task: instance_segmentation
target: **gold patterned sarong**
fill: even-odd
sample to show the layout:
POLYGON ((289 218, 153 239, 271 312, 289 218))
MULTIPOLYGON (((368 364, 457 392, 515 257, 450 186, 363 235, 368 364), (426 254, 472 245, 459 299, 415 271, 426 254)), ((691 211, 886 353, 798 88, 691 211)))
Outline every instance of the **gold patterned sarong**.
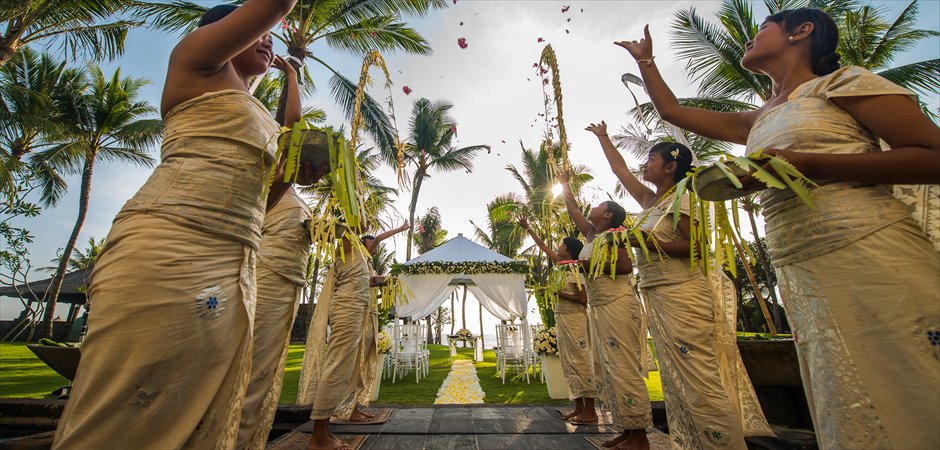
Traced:
POLYGON ((354 251, 343 260, 338 257, 331 269, 316 307, 309 331, 298 392, 298 404, 313 404, 311 418, 315 420, 329 419, 355 391, 360 362, 359 346, 362 338, 360 334, 370 303, 370 278, 367 261, 358 251, 354 251))
MULTIPOLYGON (((614 279, 604 276, 588 280, 586 284, 593 344, 596 350, 595 354, 599 359, 595 364, 600 370, 601 399, 611 412, 614 427, 620 429, 644 429, 652 426, 651 406, 644 376, 646 372, 644 351, 648 351, 646 330, 643 326, 643 309, 630 284, 629 275, 619 275, 614 279)), ((585 245, 580 255, 580 259, 589 259, 595 240, 585 245)))
MULTIPOLYGON (((940 448, 940 349, 934 337, 940 325, 940 259, 908 208, 894 197, 887 187, 816 179, 821 186, 812 190, 815 210, 806 207, 788 191, 765 191, 762 195, 768 246, 796 343, 804 383, 820 448, 940 448)), ((860 67, 847 67, 799 86, 789 97, 789 101, 768 111, 754 124, 747 142, 748 153, 765 148, 782 148, 801 152, 851 154, 881 151, 876 138, 846 111, 832 104, 831 98, 851 96, 896 95, 914 97, 911 93, 860 67)))
POLYGON ((310 249, 310 238, 304 223, 312 217, 309 208, 294 189, 290 189, 268 213, 263 223, 261 247, 258 255, 257 274, 257 302, 253 332, 253 350, 250 381, 243 404, 236 449, 262 449, 266 446, 280 396, 291 331, 305 280, 307 261, 310 249))
MULTIPOLYGON (((591 343, 589 320, 586 305, 582 305, 569 300, 560 299, 555 307, 556 335, 561 366, 566 379, 572 400, 580 398, 594 398, 598 397, 597 382, 594 371, 593 351, 591 343)), ((579 289, 586 289, 583 277, 580 286, 574 282, 567 282, 561 293, 576 295, 579 289)))
MULTIPOLYGON (((637 256, 641 290, 647 303, 650 328, 659 360, 672 448, 746 448, 744 436, 773 435, 761 409, 736 345, 735 326, 736 303, 733 290, 715 289, 700 271, 692 270, 690 260, 657 253, 651 249, 649 260, 642 253, 637 256)), ((674 200, 670 195, 645 212, 642 228, 661 242, 681 241, 682 237, 673 225, 671 209, 674 200)), ((688 216, 688 200, 684 198, 679 210, 688 216)), ((724 277, 717 271, 711 271, 712 278, 724 277)))
POLYGON ((57 428, 54 448, 233 448, 236 438, 241 405, 248 380, 255 299, 255 262, 264 214, 264 170, 273 160, 278 126, 258 100, 239 90, 211 92, 182 103, 168 113, 160 162, 148 180, 118 213, 94 271, 88 297, 93 308, 72 395, 57 428))

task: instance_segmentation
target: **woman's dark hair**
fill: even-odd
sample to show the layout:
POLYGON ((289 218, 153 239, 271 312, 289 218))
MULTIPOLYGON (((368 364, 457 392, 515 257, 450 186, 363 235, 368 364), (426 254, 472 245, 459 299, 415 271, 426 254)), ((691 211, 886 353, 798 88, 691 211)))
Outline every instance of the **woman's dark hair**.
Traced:
POLYGON ((689 148, 680 143, 670 142, 661 142, 654 145, 649 151, 650 154, 655 153, 659 154, 663 161, 667 163, 673 161, 677 163, 677 167, 673 176, 676 183, 685 178, 687 173, 692 169, 693 156, 689 148), (673 153, 678 149, 678 155, 674 157, 673 153))
POLYGON ((621 205, 616 202, 612 201, 606 201, 605 204, 608 210, 608 211, 612 213, 611 222, 611 228, 616 228, 622 226, 626 218, 626 211, 621 205))
POLYGON ((376 237, 372 235, 365 235, 360 238, 363 245, 365 245, 367 241, 376 239, 376 237))
POLYGON ((211 8, 204 13, 200 19, 197 27, 201 27, 218 21, 225 17, 235 10, 238 6, 230 4, 222 4, 211 8))
POLYGON ((583 243, 579 240, 571 236, 563 238, 563 242, 568 252, 572 257, 572 258, 577 260, 583 248, 583 243))
POLYGON ((783 29, 790 33, 794 32, 799 25, 808 22, 813 23, 814 27, 810 35, 810 58, 813 72, 817 75, 822 76, 831 73, 840 68, 839 60, 840 56, 837 52, 839 37, 837 26, 831 17, 825 12, 819 9, 811 8, 798 8, 800 9, 787 10, 768 16, 764 22, 773 22, 782 24, 783 29))

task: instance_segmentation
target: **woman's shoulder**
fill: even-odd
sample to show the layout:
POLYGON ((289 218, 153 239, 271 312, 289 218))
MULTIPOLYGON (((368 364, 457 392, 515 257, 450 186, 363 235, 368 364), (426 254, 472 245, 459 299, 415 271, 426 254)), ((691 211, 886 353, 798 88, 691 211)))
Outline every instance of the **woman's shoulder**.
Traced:
POLYGON ((845 66, 831 73, 820 77, 808 83, 803 94, 809 96, 817 96, 826 98, 881 95, 903 95, 916 97, 913 93, 903 88, 883 77, 863 67, 857 66, 845 66))

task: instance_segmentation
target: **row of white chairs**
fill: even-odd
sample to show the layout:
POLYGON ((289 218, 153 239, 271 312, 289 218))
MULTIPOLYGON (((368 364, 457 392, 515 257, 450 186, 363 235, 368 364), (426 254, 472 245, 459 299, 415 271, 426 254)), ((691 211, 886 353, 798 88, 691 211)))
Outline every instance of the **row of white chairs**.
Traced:
POLYGON ((544 375, 541 365, 541 359, 534 349, 534 340, 537 334, 545 328, 541 325, 532 325, 527 327, 515 324, 499 324, 496 328, 498 346, 496 350, 497 362, 497 370, 501 377, 503 384, 505 383, 507 372, 511 370, 516 373, 523 373, 527 383, 530 383, 530 370, 533 375, 538 375, 540 381, 544 384, 544 375))
POLYGON ((416 383, 420 382, 421 377, 428 376, 430 353, 427 347, 427 338, 426 327, 416 324, 405 324, 391 323, 385 327, 384 332, 390 337, 392 344, 390 351, 385 355, 383 373, 386 378, 391 377, 392 384, 414 370, 416 383))

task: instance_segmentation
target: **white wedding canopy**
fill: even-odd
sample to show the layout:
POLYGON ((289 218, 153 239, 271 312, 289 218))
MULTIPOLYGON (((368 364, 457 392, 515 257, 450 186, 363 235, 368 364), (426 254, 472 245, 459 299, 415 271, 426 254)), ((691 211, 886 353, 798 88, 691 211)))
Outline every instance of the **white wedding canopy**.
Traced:
MULTIPOLYGON (((527 299, 524 284, 525 276, 521 274, 491 273, 447 273, 443 274, 403 274, 398 276, 407 291, 408 301, 396 307, 398 316, 420 319, 429 315, 445 302, 456 285, 465 284, 486 310, 500 320, 512 321, 518 318, 525 319, 527 299)), ((513 260, 467 239, 461 234, 436 248, 405 263, 406 266, 422 263, 484 263, 488 262, 509 263, 513 260)))

